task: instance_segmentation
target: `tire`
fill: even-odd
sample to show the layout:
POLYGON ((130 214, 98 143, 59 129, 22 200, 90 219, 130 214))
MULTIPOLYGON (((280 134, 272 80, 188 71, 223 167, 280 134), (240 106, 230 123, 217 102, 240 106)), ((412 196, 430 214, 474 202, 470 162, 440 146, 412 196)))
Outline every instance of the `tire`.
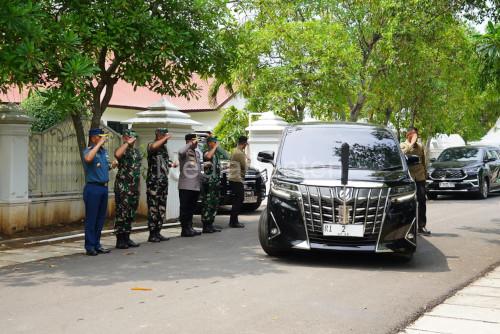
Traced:
POLYGON ((434 193, 427 192, 427 198, 430 200, 437 200, 439 195, 434 193))
POLYGON ((289 252, 285 250, 273 247, 269 244, 268 233, 268 214, 267 210, 262 212, 259 221, 258 231, 259 237, 259 241, 264 252, 268 255, 274 257, 282 257, 288 254, 289 252))
POLYGON ((259 201, 255 203, 244 204, 242 207, 242 211, 249 212, 253 212, 257 210, 261 205, 262 201, 259 201))
POLYGON ((479 190, 478 197, 480 199, 486 199, 488 198, 489 190, 489 183, 487 179, 483 178, 479 186, 479 190))

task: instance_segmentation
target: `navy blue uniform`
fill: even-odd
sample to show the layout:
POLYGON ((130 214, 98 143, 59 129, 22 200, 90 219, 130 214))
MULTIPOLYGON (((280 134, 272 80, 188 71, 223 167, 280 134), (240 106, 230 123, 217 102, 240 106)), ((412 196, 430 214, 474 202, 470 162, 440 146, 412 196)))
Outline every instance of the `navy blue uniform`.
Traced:
MULTIPOLYGON (((107 210, 108 196, 108 189, 107 184, 109 180, 109 172, 108 153, 102 146, 91 163, 84 163, 86 183, 83 194, 83 198, 85 205, 85 249, 88 251, 94 251, 101 248, 100 240, 101 234, 105 220, 107 210)), ((84 149, 84 157, 94 147, 92 146, 84 149)))

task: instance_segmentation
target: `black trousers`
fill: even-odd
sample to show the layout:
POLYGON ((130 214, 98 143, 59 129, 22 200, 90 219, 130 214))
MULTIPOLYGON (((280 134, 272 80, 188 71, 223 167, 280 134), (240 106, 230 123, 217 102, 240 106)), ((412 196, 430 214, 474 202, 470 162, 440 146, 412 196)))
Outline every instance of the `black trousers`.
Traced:
POLYGON ((181 224, 182 228, 192 228, 192 220, 193 216, 197 203, 199 195, 199 191, 179 189, 180 213, 179 219, 181 224))
POLYGON ((241 209, 244 199, 244 187, 243 183, 239 182, 237 182, 229 181, 230 188, 232 193, 232 208, 230 218, 230 224, 235 224, 239 223, 238 217, 241 211, 241 209))
POLYGON ((418 210, 418 228, 422 228, 426 226, 427 219, 426 218, 426 181, 417 181, 416 183, 417 191, 416 196, 417 194, 418 210))

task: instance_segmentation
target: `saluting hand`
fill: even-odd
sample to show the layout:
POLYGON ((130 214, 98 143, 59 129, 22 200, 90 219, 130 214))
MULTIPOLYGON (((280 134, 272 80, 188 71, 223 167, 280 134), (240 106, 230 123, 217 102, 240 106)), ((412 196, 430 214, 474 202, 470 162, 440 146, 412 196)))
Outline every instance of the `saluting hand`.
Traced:
POLYGON ((100 136, 99 143, 98 141, 97 145, 101 146, 105 144, 107 140, 107 137, 103 136, 101 138, 100 136))
POLYGON ((136 137, 130 137, 126 140, 127 144, 131 145, 135 143, 136 141, 136 137))

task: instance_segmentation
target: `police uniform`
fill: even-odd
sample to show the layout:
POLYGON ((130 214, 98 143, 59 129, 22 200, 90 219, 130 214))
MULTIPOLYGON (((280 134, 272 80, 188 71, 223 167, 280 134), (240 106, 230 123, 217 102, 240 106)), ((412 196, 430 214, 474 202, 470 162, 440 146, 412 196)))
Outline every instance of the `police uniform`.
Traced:
MULTIPOLYGON (((114 230, 117 237, 117 248, 137 247, 138 245, 130 239, 130 235, 132 224, 135 220, 136 212, 139 202, 140 190, 139 192, 140 178, 140 172, 142 159, 142 155, 139 149, 129 145, 123 155, 118 161, 118 173, 117 173, 114 186, 116 214, 114 230)), ((126 129, 122 135, 132 137, 137 137, 136 132, 126 129)))
MULTIPOLYGON (((171 163, 166 145, 155 151, 151 150, 151 143, 149 143, 147 153, 148 167, 146 183, 147 187, 148 221, 148 226, 150 233, 149 241, 154 242, 165 240, 169 238, 162 237, 160 233, 163 224, 166 220, 166 210, 168 190, 168 182, 169 168, 171 163)), ((156 132, 164 133, 168 133, 168 130, 164 128, 159 128, 156 132)))
MULTIPOLYGON (((97 253, 105 253, 110 252, 103 248, 100 242, 101 234, 104 224, 107 212, 108 194, 109 168, 108 153, 102 146, 97 152, 93 160, 88 163, 84 163, 84 167, 86 184, 83 193, 83 198, 85 206, 85 248, 87 255, 97 255, 97 253)), ((96 136, 104 134, 103 129, 91 129, 88 136, 96 136)), ((93 144, 84 150, 84 158, 94 148, 93 144)))
MULTIPOLYGON (((205 164, 204 175, 201 192, 201 202, 202 206, 201 213, 201 218, 203 225, 203 233, 209 233, 218 232, 221 230, 214 227, 213 225, 219 205, 220 197, 220 183, 221 181, 220 176, 221 172, 220 159, 229 159, 229 155, 222 149, 218 146, 211 159, 207 159, 206 155, 210 150, 207 144, 203 153, 205 164)), ((218 142, 217 137, 209 137, 207 142, 218 142)))
POLYGON ((192 237, 200 235, 201 233, 193 228, 193 215, 199 196, 201 185, 201 162, 199 154, 196 151, 196 145, 193 141, 197 136, 193 134, 188 134, 185 136, 186 144, 184 147, 180 148, 178 152, 179 156, 179 163, 180 173, 178 182, 180 210, 179 219, 182 227, 181 236, 184 237, 192 237))

